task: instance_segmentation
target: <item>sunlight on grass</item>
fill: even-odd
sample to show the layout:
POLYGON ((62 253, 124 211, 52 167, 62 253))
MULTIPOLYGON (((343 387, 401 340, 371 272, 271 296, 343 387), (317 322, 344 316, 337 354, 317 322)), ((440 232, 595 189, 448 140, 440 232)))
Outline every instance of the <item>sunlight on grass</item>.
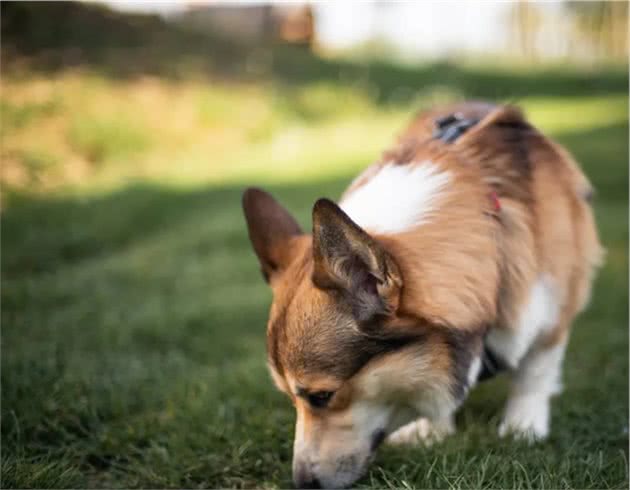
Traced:
MULTIPOLYGON (((86 193, 116 189, 132 179, 186 187, 209 184, 294 182, 306 179, 323 179, 355 172, 378 158, 412 117, 414 110, 440 102, 461 99, 463 95, 446 87, 420 87, 410 103, 403 107, 394 105, 377 106, 364 85, 342 86, 319 82, 286 89, 269 85, 230 85, 193 81, 173 82, 152 78, 113 82, 88 72, 60 75, 50 82, 36 77, 4 81, 2 98, 3 118, 12 133, 3 140, 2 154, 4 162, 3 179, 13 188, 39 192, 45 190, 86 193), (32 141, 44 142, 47 149, 46 155, 32 148, 32 141)), ((522 98, 517 101, 535 124, 552 134, 567 133, 611 125, 627 120, 627 95, 619 94, 587 97, 522 98)))
POLYGON ((101 165, 108 161, 116 161, 129 160, 140 153, 148 151, 150 147, 150 136, 146 129, 123 115, 116 117, 104 118, 92 117, 76 118, 72 121, 68 133, 69 142, 73 149, 89 162, 95 165, 101 165))

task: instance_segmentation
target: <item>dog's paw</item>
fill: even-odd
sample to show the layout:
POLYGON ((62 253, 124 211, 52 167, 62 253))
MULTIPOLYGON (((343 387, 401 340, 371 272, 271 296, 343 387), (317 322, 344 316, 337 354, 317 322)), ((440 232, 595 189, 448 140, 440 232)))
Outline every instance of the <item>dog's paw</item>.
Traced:
POLYGON ((503 420, 499 427, 499 436, 504 437, 510 435, 518 439, 521 439, 531 443, 545 439, 549 433, 549 402, 548 397, 543 397, 535 395, 527 395, 514 398, 509 400, 503 420))
POLYGON ((429 445, 433 443, 442 441, 448 435, 453 434, 455 430, 454 425, 451 419, 446 420, 438 423, 432 422, 425 418, 420 418, 405 425, 394 432, 386 439, 385 443, 394 446, 401 446, 406 445, 410 446, 425 445, 429 445))

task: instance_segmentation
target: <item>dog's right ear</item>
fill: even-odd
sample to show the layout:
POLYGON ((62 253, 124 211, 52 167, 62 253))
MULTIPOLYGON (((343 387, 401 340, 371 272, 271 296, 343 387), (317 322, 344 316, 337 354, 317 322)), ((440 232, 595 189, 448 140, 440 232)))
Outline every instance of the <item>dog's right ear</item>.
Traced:
POLYGON ((398 308, 402 286, 402 276, 394 259, 377 241, 361 228, 335 203, 327 199, 320 199, 315 204, 313 210, 313 252, 314 268, 312 278, 315 285, 323 289, 334 288, 344 291, 359 322, 366 324, 378 316, 393 316, 398 308))
POLYGON ((267 282, 271 282, 274 276, 286 268, 292 259, 290 243, 291 238, 302 234, 301 228, 296 221, 269 193, 257 188, 247 188, 243 195, 242 202, 250 239, 255 252, 259 260, 264 278, 267 282))

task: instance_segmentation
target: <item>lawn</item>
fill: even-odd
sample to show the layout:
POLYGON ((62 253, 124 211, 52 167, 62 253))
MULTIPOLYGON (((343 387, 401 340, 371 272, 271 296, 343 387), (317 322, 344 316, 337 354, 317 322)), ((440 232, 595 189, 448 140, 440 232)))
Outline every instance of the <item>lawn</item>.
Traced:
POLYGON ((383 449, 359 487, 400 488, 628 488, 628 108, 626 69, 583 74, 563 68, 508 76, 504 70, 435 67, 450 75, 439 82, 428 67, 404 70, 407 91, 395 92, 387 65, 374 65, 361 85, 332 75, 331 61, 320 70, 327 76, 299 79, 288 70, 281 80, 216 81, 206 78, 170 79, 153 75, 119 78, 89 68, 50 72, 23 70, 3 75, 2 108, 3 209, 2 223, 2 488, 42 488, 289 487, 294 414, 290 403, 272 387, 265 365, 264 331, 270 296, 249 246, 239 203, 244 186, 260 183, 273 192, 309 227, 311 204, 320 196, 338 197, 356 171, 377 157, 418 106, 470 96, 519 102, 535 123, 567 146, 580 161, 597 188, 596 209, 601 234, 608 251, 607 262, 598 279, 590 309, 577 321, 567 355, 564 393, 554 404, 550 440, 531 446, 497 438, 496 432, 507 383, 500 378, 478 387, 458 415, 458 434, 431 448, 383 449))

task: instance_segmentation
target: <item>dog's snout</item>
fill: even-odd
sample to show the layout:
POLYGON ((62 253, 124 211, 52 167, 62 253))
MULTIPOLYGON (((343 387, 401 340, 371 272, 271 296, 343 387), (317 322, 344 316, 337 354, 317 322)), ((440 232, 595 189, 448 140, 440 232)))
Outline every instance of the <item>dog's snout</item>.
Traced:
POLYGON ((302 462, 294 466, 293 482, 296 489, 317 489, 321 488, 320 482, 310 470, 309 466, 302 462))
POLYGON ((294 481, 295 489, 318 489, 322 488, 320 483, 318 479, 314 477, 310 477, 303 480, 297 479, 294 481))

